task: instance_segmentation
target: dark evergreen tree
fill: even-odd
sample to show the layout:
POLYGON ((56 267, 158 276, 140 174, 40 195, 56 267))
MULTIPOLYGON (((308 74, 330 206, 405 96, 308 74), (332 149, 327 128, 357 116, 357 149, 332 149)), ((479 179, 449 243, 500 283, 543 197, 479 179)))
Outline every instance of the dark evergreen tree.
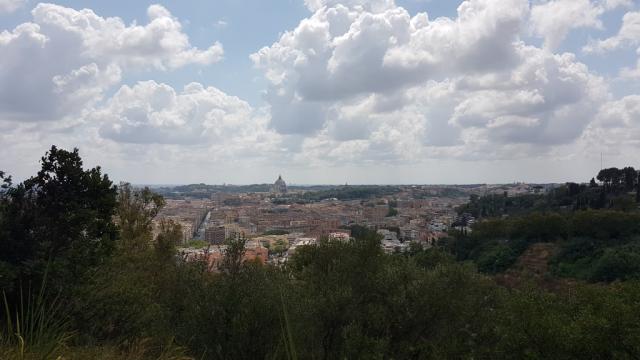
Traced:
POLYGON ((636 185, 636 202, 639 203, 640 203, 640 171, 638 171, 636 185))
POLYGON ((116 206, 116 188, 99 167, 84 171, 78 149, 68 151, 52 146, 41 160, 42 167, 38 174, 15 187, 8 188, 5 213, 4 236, 0 236, 0 261, 10 265, 25 280, 37 282, 48 268, 49 275, 48 286, 57 291, 78 282, 86 272, 88 268, 98 264, 110 253, 117 235, 117 228, 112 220, 116 206))
POLYGON ((625 167, 622 171, 624 179, 623 178, 624 183, 624 187, 625 191, 632 191, 635 189, 637 180, 637 171, 632 167, 625 167))

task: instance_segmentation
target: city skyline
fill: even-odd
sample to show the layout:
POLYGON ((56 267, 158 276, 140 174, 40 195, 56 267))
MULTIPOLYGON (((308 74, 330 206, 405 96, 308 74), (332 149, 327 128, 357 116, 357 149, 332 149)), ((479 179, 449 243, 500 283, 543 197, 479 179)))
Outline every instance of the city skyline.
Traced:
POLYGON ((38 158, 53 144, 68 149, 78 146, 87 167, 101 165, 113 180, 142 184, 238 184, 271 183, 280 172, 290 184, 442 184, 587 181, 600 169, 602 153, 605 167, 639 166, 634 158, 640 136, 640 5, 634 0, 469 0, 465 1, 383 0, 320 0, 185 2, 174 1, 108 2, 67 0, 50 3, 22 0, 0 0, 0 52, 8 55, 0 58, 0 169, 20 180, 35 172, 38 158))

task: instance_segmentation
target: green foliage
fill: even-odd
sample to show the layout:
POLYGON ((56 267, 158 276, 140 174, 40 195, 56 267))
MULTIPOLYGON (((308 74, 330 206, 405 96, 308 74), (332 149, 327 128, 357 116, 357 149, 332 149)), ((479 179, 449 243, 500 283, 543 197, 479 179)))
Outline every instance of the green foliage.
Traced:
POLYGON ((627 251, 627 264, 639 253, 635 246, 627 247, 622 250, 616 250, 618 246, 634 243, 640 235, 640 213, 605 210, 589 210, 563 214, 552 213, 542 214, 536 213, 525 216, 486 220, 475 223, 470 234, 454 232, 445 244, 446 248, 454 254, 458 260, 473 260, 478 266, 479 270, 489 273, 502 272, 509 268, 530 245, 537 242, 552 242, 559 245, 559 252, 553 260, 554 270, 557 275, 573 277, 593 281, 612 281, 618 279, 636 278, 637 274, 635 268, 620 264, 622 268, 615 271, 611 259, 621 257, 619 251, 627 251), (599 261, 606 252, 607 257, 599 261))
POLYGON ((76 325, 82 333, 99 340, 110 340, 118 342, 150 338, 162 343, 171 339, 173 335, 170 329, 173 319, 171 309, 178 300, 179 294, 175 293, 181 274, 176 257, 176 244, 183 238, 180 226, 170 221, 160 221, 158 236, 153 240, 151 224, 164 202, 162 198, 152 193, 147 189, 135 190, 126 186, 119 192, 118 221, 121 225, 121 236, 117 241, 115 255, 93 271, 90 281, 85 285, 78 288, 77 295, 80 300, 76 304, 76 325))
POLYGON ((478 256, 476 260, 476 263, 480 271, 493 274, 505 271, 507 269, 515 262, 523 250, 513 246, 507 241, 496 241, 496 242, 488 244, 478 256))
POLYGON ((603 253, 594 265, 590 279, 596 281, 606 281, 621 280, 640 279, 640 246, 637 244, 605 249, 603 253))
POLYGON ((608 239, 627 238, 636 235, 640 235, 640 213, 630 213, 614 211, 585 211, 583 212, 577 212, 571 216, 570 231, 572 236, 579 237, 591 237, 604 240, 608 239))
POLYGON ((459 214, 468 213, 477 218, 481 218, 498 217, 504 215, 519 215, 529 213, 535 211, 542 211, 547 210, 548 206, 544 195, 532 194, 521 195, 513 197, 508 197, 503 195, 493 194, 480 197, 473 195, 470 198, 470 202, 458 208, 457 211, 459 214))
MULTIPOLYGON (((183 278, 181 295, 188 305, 182 308, 174 327, 178 340, 189 347, 193 355, 199 359, 245 359, 284 358, 285 350, 281 320, 282 314, 282 300, 280 290, 286 280, 279 271, 262 267, 254 263, 245 263, 234 272, 226 272, 219 274, 207 274, 203 277, 193 279, 191 275, 183 278)), ((284 302, 288 303, 291 293, 284 291, 284 302)))
POLYGON ((143 251, 148 247, 152 240, 152 222, 153 220, 165 203, 163 198, 159 195, 154 193, 148 188, 137 190, 133 189, 131 185, 127 183, 121 183, 119 188, 118 197, 117 217, 120 230, 120 239, 118 243, 121 250, 128 251, 143 251))
POLYGON ((234 275, 238 274, 241 270, 243 261, 243 257, 245 252, 245 248, 247 240, 244 236, 235 239, 231 238, 225 241, 226 248, 224 252, 224 256, 221 268, 222 271, 230 275, 234 275))
POLYGON ((626 212, 636 210, 639 208, 634 198, 626 194, 614 198, 611 200, 610 207, 611 209, 619 211, 624 211, 626 212))
POLYGON ((507 215, 523 215, 538 212, 546 212, 550 211, 561 212, 580 210, 608 208, 621 211, 629 211, 638 209, 630 192, 636 191, 636 203, 640 202, 640 173, 630 166, 622 169, 613 168, 603 169, 596 178, 604 184, 599 187, 594 178, 587 184, 568 183, 550 190, 547 194, 524 194, 511 197, 504 195, 492 194, 480 197, 472 195, 469 202, 457 209, 460 214, 468 213, 477 218, 496 217, 507 215))
POLYGON ((45 291, 46 283, 46 273, 45 278, 41 285, 40 289, 36 292, 29 288, 25 291, 21 287, 19 291, 19 300, 13 303, 9 302, 5 293, 3 291, 4 327, 0 328, 0 348, 10 349, 11 353, 17 358, 23 359, 31 354, 38 354, 43 358, 55 357, 71 338, 69 330, 70 320, 69 315, 59 297, 49 297, 45 291))
MULTIPOLYGON (((112 252, 117 234, 117 229, 112 220, 116 205, 116 189, 106 175, 102 175, 100 167, 87 170, 83 169, 81 160, 77 148, 70 152, 53 146, 41 160, 41 169, 37 175, 14 187, 7 188, 3 200, 0 219, 0 262, 13 268, 12 272, 25 282, 33 281, 35 285, 41 280, 46 267, 50 269, 48 291, 69 290, 68 286, 81 280, 88 270, 100 263, 112 252)), ((16 294, 9 294, 10 299, 16 294)))
POLYGON ((154 248, 156 256, 165 261, 169 261, 174 258, 175 259, 177 246, 182 240, 182 230, 181 225, 176 223, 171 220, 163 220, 160 221, 159 228, 159 233, 156 238, 154 244, 154 248))
POLYGON ((498 347, 512 358, 555 359, 593 358, 598 359, 635 359, 640 350, 638 319, 640 315, 637 305, 639 287, 637 282, 605 288, 598 286, 580 286, 570 292, 555 294, 545 292, 533 287, 510 292, 499 322, 500 332, 504 335, 498 347))
POLYGON ((411 243, 407 255, 410 256, 417 266, 430 271, 440 265, 449 265, 455 263, 455 258, 449 253, 439 248, 435 248, 423 249, 422 246, 416 243, 411 243))

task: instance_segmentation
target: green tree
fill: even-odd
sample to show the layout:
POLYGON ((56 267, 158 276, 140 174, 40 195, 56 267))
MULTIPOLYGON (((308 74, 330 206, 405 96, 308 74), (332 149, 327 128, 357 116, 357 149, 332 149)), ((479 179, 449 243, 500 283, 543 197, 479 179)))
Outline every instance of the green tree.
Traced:
POLYGON ((121 183, 119 188, 118 195, 117 220, 120 230, 120 240, 117 245, 124 251, 139 251, 147 249, 152 244, 152 232, 153 220, 165 204, 163 197, 153 192, 148 188, 137 190, 133 189, 131 185, 127 183, 121 183))
POLYGON ((176 257, 176 246, 181 243, 183 237, 181 225, 169 220, 161 220, 159 224, 159 233, 154 242, 154 247, 156 254, 161 260, 168 261, 176 257))
POLYGON ((640 172, 638 172, 636 186, 636 202, 639 203, 640 203, 640 172))
MULTIPOLYGON (((127 184, 123 184, 119 191, 117 221, 120 226, 120 236, 116 241, 116 250, 103 264, 90 272, 90 281, 77 291, 78 301, 75 309, 78 329, 84 334, 89 335, 100 341, 109 341, 130 343, 140 339, 149 339, 153 344, 162 343, 176 335, 173 330, 174 318, 184 305, 180 292, 184 290, 180 282, 186 283, 191 280, 181 278, 181 269, 176 253, 176 243, 183 237, 180 226, 171 221, 160 220, 157 237, 153 238, 152 221, 164 204, 163 198, 147 189, 134 189, 127 184)), ((193 282, 198 278, 193 274, 193 282)))
POLYGON ((636 279, 640 279, 640 246, 626 246, 615 248, 610 248, 606 249, 601 257, 594 264, 590 280, 595 281, 607 281, 636 279))
POLYGON ((25 280, 37 280, 43 273, 45 268, 50 268, 48 286, 55 289, 68 288, 82 280, 88 269, 101 263, 112 252, 117 234, 117 229, 112 221, 116 206, 116 188, 106 175, 102 175, 100 167, 84 170, 78 149, 68 151, 52 146, 41 160, 41 169, 36 176, 30 178, 23 183, 6 190, 7 202, 3 227, 5 235, 0 237, 0 260, 14 267, 25 280))
POLYGON ((626 168, 622 169, 624 180, 623 178, 624 187, 625 191, 632 191, 635 189, 638 175, 637 176, 637 171, 632 167, 624 167, 626 168))
MULTIPOLYGON (((8 222, 7 213, 7 208, 9 204, 8 200, 5 195, 11 186, 11 177, 6 175, 3 171, 0 171, 0 178, 1 182, 0 189, 0 244, 6 244, 8 240, 7 227, 8 222)), ((5 260, 0 260, 0 288, 11 293, 16 275, 16 271, 15 267, 5 260)))
POLYGON ((235 239, 231 238, 225 241, 226 247, 224 254, 223 260, 221 266, 221 270, 226 273, 230 275, 237 275, 240 271, 242 267, 243 259, 245 252, 245 248, 247 240, 244 235, 235 239))

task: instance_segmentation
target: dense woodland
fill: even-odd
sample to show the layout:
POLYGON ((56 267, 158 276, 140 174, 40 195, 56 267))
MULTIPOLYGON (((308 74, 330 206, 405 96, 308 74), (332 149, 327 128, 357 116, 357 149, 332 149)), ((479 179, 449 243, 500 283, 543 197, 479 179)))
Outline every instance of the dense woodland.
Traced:
POLYGON ((137 190, 126 184, 115 186, 100 168, 84 170, 78 150, 67 151, 54 147, 41 159, 42 170, 25 182, 13 185, 8 174, 1 173, 0 206, 0 278, 4 311, 0 311, 0 358, 7 359, 401 359, 634 359, 640 358, 640 217, 635 200, 639 177, 627 177, 628 170, 603 172, 590 184, 569 184, 546 195, 531 197, 476 197, 460 212, 474 212, 480 220, 468 232, 455 232, 438 247, 426 250, 414 246, 407 254, 383 254, 376 233, 362 227, 353 233, 357 240, 347 243, 324 240, 318 245, 300 249, 286 266, 278 268, 242 262, 243 240, 230 242, 221 273, 208 273, 203 263, 181 261, 174 253, 180 229, 171 222, 162 223, 159 237, 152 239, 151 221, 163 205, 163 198, 147 189, 137 190), (550 273, 539 278, 519 274, 517 282, 506 283, 500 279, 529 247, 543 242, 555 249, 549 261, 550 273))
POLYGON ((552 273, 556 276, 573 278, 592 282, 640 279, 640 213, 638 209, 640 202, 640 173, 630 166, 622 169, 612 168, 601 170, 598 175, 586 184, 569 183, 553 189, 544 195, 530 194, 511 197, 504 195, 471 196, 469 203, 459 208, 458 213, 472 215, 481 219, 473 228, 472 232, 455 232, 442 244, 460 261, 471 260, 477 265, 479 270, 491 274, 503 272, 512 266, 516 261, 533 243, 553 243, 554 255, 550 261, 552 273))
POLYGON ((510 197, 505 194, 492 194, 484 196, 472 195, 468 204, 459 208, 457 212, 470 214, 478 218, 488 218, 509 215, 520 215, 538 212, 567 212, 590 209, 610 209, 624 211, 637 210, 637 205, 640 201, 640 173, 632 167, 627 167, 622 169, 610 168, 601 170, 597 176, 600 185, 594 177, 587 183, 570 183, 551 189, 547 194, 528 194, 510 197))

